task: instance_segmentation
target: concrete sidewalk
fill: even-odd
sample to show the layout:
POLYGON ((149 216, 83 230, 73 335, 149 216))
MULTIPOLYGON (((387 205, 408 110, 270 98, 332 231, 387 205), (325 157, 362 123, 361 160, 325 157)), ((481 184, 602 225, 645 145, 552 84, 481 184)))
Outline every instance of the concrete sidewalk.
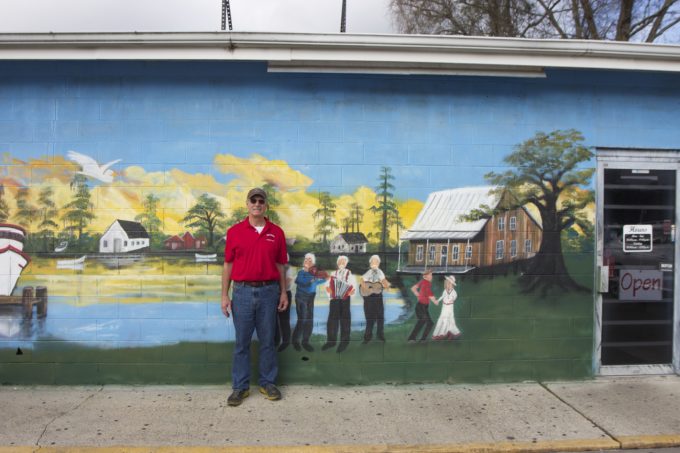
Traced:
POLYGON ((285 398, 278 403, 265 400, 255 389, 240 407, 232 408, 225 405, 229 388, 212 386, 0 387, 0 452, 47 452, 88 451, 98 447, 106 451, 217 451, 404 452, 450 452, 579 451, 680 445, 680 376, 609 378, 582 382, 524 383, 497 385, 429 385, 346 387, 294 386, 281 387, 285 398))

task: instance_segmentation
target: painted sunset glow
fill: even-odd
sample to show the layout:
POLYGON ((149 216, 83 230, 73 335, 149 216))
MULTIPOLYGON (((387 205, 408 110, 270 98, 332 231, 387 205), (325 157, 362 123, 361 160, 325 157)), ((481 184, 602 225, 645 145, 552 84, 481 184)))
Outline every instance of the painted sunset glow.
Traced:
MULTIPOLYGON (((87 227, 89 231, 103 233, 116 218, 132 220, 144 211, 144 198, 150 194, 158 198, 158 214, 162 221, 162 232, 171 235, 183 232, 187 229, 182 220, 201 195, 206 194, 218 201, 227 218, 244 205, 245 195, 250 188, 268 183, 273 186, 280 201, 280 207, 276 211, 288 237, 314 238, 313 214, 319 207, 319 190, 309 190, 314 181, 301 171, 294 169, 283 160, 271 160, 254 153, 247 157, 240 157, 229 154, 216 154, 212 166, 204 165, 201 170, 194 173, 171 167, 161 170, 151 170, 139 165, 126 166, 124 161, 114 165, 113 181, 109 184, 87 175, 95 216, 87 227)), ((28 201, 37 206, 40 191, 46 187, 52 188, 54 202, 57 208, 64 206, 73 198, 72 182, 74 175, 81 173, 82 166, 64 156, 23 160, 5 152, 0 182, 4 187, 4 197, 14 206, 18 189, 30 186, 28 201)), ((341 219, 349 216, 353 204, 368 208, 376 204, 376 192, 369 186, 374 181, 366 181, 367 185, 357 187, 353 193, 339 194, 332 199, 336 207, 335 217, 341 219)), ((422 206, 420 200, 398 200, 399 213, 405 225, 410 225, 422 206)), ((366 208, 359 229, 366 234, 375 232, 376 215, 366 208)), ((21 224, 30 229, 36 229, 39 215, 35 215, 35 220, 28 226, 23 218, 21 224)), ((17 216, 14 210, 8 219, 12 220, 17 216)))

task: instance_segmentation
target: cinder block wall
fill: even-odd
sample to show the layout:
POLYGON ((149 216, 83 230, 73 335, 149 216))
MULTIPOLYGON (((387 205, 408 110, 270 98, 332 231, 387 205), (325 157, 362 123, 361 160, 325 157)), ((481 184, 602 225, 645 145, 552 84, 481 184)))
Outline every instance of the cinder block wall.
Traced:
MULTIPOLYGON (((282 383, 365 384, 380 382, 478 382, 587 377, 591 374, 593 346, 593 237, 563 234, 563 253, 570 277, 587 290, 526 294, 518 284, 525 263, 458 273, 438 264, 432 284, 437 298, 442 294, 445 275, 457 275, 455 320, 461 332, 458 338, 410 343, 416 300, 409 288, 421 279, 417 270, 398 272, 408 262, 408 240, 399 249, 397 238, 411 227, 433 192, 490 185, 484 175, 512 168, 503 159, 539 131, 577 129, 588 146, 659 148, 679 146, 680 132, 673 121, 680 101, 680 79, 677 75, 548 70, 546 79, 357 75, 267 74, 265 64, 140 62, 1 62, 0 67, 0 176, 6 224, 18 225, 28 233, 23 252, 31 260, 0 305, 0 382, 24 384, 229 382, 233 326, 219 311, 220 249, 226 225, 216 226, 212 244, 173 250, 165 240, 188 233, 209 243, 210 229, 187 216, 204 194, 218 202, 224 224, 234 220, 250 186, 268 184, 279 204, 273 209, 289 237, 292 271, 296 273, 306 252, 315 251, 319 267, 332 272, 336 257, 324 241, 322 197, 334 205, 325 240, 329 242, 345 231, 366 236, 368 253, 351 254, 349 267, 357 277, 367 271, 369 255, 378 254, 392 288, 385 295, 385 342, 374 337, 363 345, 366 320, 361 297, 353 296, 351 341, 346 351, 325 350, 328 303, 322 286, 318 291, 311 352, 291 346, 279 353, 282 383), (151 248, 106 255, 99 252, 99 241, 116 219, 140 223, 150 230, 151 248), (381 190, 386 190, 399 215, 400 228, 392 224, 385 251, 381 247, 379 204, 381 190), (40 317, 35 307, 29 320, 21 304, 21 293, 27 288, 47 287, 48 315, 40 317), (98 164, 87 168, 82 159, 69 151, 86 156, 98 164), (196 255, 218 254, 214 262, 198 259, 196 255), (354 223, 353 206, 364 216, 354 223), (111 176, 101 166, 111 162, 111 176)), ((2 277, 9 281, 17 271, 17 256, 3 261, 2 277)), ((432 305, 428 311, 436 324, 441 307, 432 305)), ((593 160, 581 163, 581 168, 593 168, 593 160)), ((581 190, 594 190, 592 179, 581 190)), ((295 306, 289 324, 295 328, 295 306)))

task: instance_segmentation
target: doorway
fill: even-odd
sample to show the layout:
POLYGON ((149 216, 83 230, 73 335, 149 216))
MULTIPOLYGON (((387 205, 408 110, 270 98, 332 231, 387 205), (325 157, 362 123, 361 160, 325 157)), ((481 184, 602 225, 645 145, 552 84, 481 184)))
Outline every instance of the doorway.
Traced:
POLYGON ((594 368, 598 375, 669 374, 678 372, 678 308, 676 295, 678 252, 676 237, 678 188, 678 175, 680 155, 677 151, 665 151, 597 149, 597 260, 598 278, 596 304, 596 348, 594 368))

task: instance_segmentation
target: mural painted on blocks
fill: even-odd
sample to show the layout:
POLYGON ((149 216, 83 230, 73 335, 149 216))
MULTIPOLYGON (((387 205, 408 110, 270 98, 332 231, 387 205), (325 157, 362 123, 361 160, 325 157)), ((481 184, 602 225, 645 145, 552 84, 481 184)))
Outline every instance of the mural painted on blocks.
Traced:
MULTIPOLYGON (((285 227, 291 262, 287 275, 292 309, 280 315, 279 350, 319 354, 332 350, 350 355, 378 342, 398 355, 413 343, 434 342, 455 346, 469 339, 468 356, 475 358, 475 339, 489 338, 487 327, 471 316, 473 305, 520 320, 528 317, 583 317, 583 305, 570 304, 570 293, 590 291, 592 251, 593 194, 590 188, 593 169, 588 167, 592 155, 576 130, 557 131, 535 135, 506 152, 502 172, 488 172, 478 186, 457 187, 454 173, 449 189, 430 193, 425 200, 396 198, 394 190, 400 183, 387 162, 371 180, 350 193, 335 194, 310 189, 313 179, 281 160, 268 160, 256 153, 246 156, 215 154, 211 172, 190 172, 180 168, 156 170, 115 160, 102 165, 82 149, 49 158, 24 160, 5 154, 0 190, 0 248, 2 272, 0 347, 30 347, 33 341, 52 340, 76 341, 101 350, 128 344, 139 348, 185 343, 230 342, 234 332, 219 311, 220 274, 226 228, 245 217, 245 193, 258 184, 269 193, 269 218, 285 227), (158 317, 176 322, 154 323, 158 317)), ((521 322, 508 328, 522 331, 521 322)))

